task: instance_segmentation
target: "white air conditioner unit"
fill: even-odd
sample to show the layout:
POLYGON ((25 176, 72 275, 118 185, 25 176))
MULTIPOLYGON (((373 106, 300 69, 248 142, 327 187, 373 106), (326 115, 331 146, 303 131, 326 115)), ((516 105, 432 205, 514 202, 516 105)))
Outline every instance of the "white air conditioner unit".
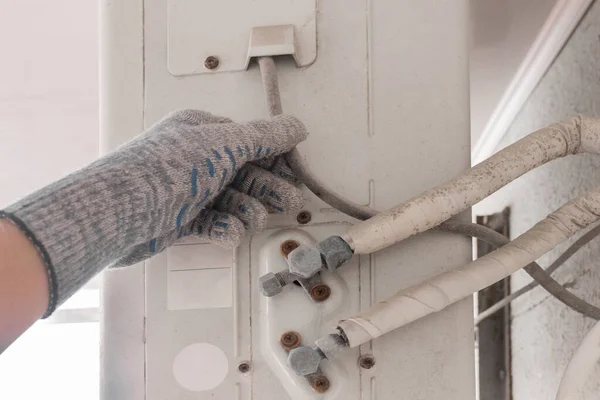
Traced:
MULTIPOLYGON (((272 0, 242 1, 169 0, 101 1, 101 130, 103 151, 108 151, 144 130, 173 109, 195 108, 241 120, 268 117, 260 75, 256 63, 247 64, 248 55, 265 55, 247 51, 253 27, 287 25, 289 47, 272 45, 270 52, 293 53, 295 59, 277 58, 283 111, 303 119, 312 135, 300 147, 312 170, 329 186, 356 202, 384 209, 457 175, 470 165, 468 62, 469 1, 272 0)), ((339 234, 356 221, 334 210, 305 190, 310 222, 299 224, 296 215, 273 215, 267 231, 250 238, 233 252, 191 240, 180 243, 143 264, 105 273, 102 321, 102 398, 108 400, 185 400, 432 399, 461 400, 474 398, 473 313, 470 298, 322 365, 330 387, 318 394, 307 380, 294 374, 286 364, 286 352, 279 340, 288 331, 298 332, 307 345, 336 326, 338 320, 368 308, 402 288, 471 261, 471 242, 461 237, 427 233, 368 256, 355 257, 349 266, 321 277, 331 292, 327 301, 315 302, 299 287, 289 287, 279 296, 267 299, 258 292, 257 281, 261 274, 286 267, 279 248, 288 239, 309 243, 339 234), (374 365, 358 362, 360 355, 373 355, 374 365)))

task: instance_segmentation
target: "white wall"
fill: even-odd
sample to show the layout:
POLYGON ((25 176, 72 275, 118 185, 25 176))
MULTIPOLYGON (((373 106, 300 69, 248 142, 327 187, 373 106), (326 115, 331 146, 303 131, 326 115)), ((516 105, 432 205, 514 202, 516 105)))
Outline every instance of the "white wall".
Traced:
MULTIPOLYGON (((592 327, 593 321, 578 314, 551 297, 540 287, 512 303, 512 348, 513 392, 515 400, 544 400, 554 398, 565 366, 587 331, 592 327)), ((504 147, 538 128, 579 113, 600 116, 600 2, 595 2, 511 126, 500 147, 504 147)), ((526 175, 475 207, 475 212, 481 214, 499 211, 506 205, 511 206, 511 232, 513 237, 522 233, 543 217, 569 200, 586 191, 600 186, 600 160, 598 156, 586 155, 557 160, 526 175)), ((558 281, 568 286, 570 290, 595 305, 600 305, 600 242, 596 239, 571 258, 555 275, 558 281)), ((598 399, 600 391, 600 368, 596 368, 581 399, 598 399)), ((511 279, 514 291, 531 280, 526 274, 520 272, 511 279)), ((539 261, 542 266, 548 266, 568 245, 563 245, 539 261)))
POLYGON ((472 21, 473 39, 470 57, 471 81, 471 121, 472 143, 476 143, 488 120, 526 55, 550 12, 557 0, 472 0, 472 21))
POLYGON ((0 174, 0 207, 5 206, 27 193, 68 173, 94 159, 98 152, 97 17, 97 2, 92 0, 21 0, 0 2, 0 48, 2 52, 0 67, 0 174))
MULTIPOLYGON (((95 158, 98 152, 97 17, 97 2, 92 0, 21 0, 17 1, 0 1, 0 171, 0 208, 5 206, 32 191, 84 165, 95 158)), ((38 323, 0 357, 0 399, 27 400, 37 398, 60 398, 65 400, 98 399, 98 323, 70 324, 54 324, 38 323)), ((97 305, 97 290, 85 293, 87 307, 97 305)))

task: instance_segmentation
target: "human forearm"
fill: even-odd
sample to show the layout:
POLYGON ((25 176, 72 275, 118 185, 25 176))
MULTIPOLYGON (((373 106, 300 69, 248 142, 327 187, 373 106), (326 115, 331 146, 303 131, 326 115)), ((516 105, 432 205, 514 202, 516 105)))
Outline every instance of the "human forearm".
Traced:
POLYGON ((0 220, 0 354, 30 326, 43 315, 47 307, 48 297, 48 280, 44 264, 38 251, 20 230, 11 222, 7 220, 0 220))

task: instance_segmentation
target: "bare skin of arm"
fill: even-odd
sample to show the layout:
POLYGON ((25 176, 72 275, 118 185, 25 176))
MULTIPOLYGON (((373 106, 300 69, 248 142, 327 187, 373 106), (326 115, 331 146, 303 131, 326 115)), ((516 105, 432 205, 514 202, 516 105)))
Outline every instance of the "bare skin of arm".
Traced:
POLYGON ((36 249, 16 226, 6 220, 0 220, 0 322, 0 354, 25 331, 43 315, 46 310, 48 302, 48 283, 47 274, 43 263, 36 249))

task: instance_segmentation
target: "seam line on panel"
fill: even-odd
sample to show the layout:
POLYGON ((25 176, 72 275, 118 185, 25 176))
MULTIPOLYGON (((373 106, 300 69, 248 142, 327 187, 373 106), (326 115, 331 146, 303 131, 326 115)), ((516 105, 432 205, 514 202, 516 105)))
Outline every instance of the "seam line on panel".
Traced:
POLYGON ((372 36, 371 25, 371 9, 372 5, 371 0, 366 0, 366 75, 367 97, 367 133, 368 137, 374 136, 374 124, 372 112, 372 63, 371 61, 372 55, 371 34, 372 36))
MULTIPOLYGON (((375 258, 375 254, 369 254, 369 269, 370 291, 370 302, 369 306, 372 307, 376 302, 375 273, 376 263, 375 258)), ((373 341, 369 341, 369 347, 372 353, 373 351, 373 341)))
POLYGON ((142 47, 142 129, 145 130, 145 109, 146 91, 145 60, 146 62, 145 41, 145 0, 141 0, 142 4, 142 47))
MULTIPOLYGON (((233 330, 234 334, 233 343, 233 353, 237 363, 240 357, 239 350, 239 338, 240 334, 239 319, 240 310, 239 309, 239 295, 238 297, 239 286, 238 275, 239 271, 237 259, 237 254, 236 250, 233 250, 232 263, 231 269, 232 285, 232 293, 233 315, 233 330)), ((238 391, 238 399, 239 397, 239 389, 238 391)))
MULTIPOLYGON (((248 244, 248 284, 249 288, 248 301, 248 306, 249 314, 248 312, 249 324, 249 346, 250 352, 249 356, 250 362, 254 361, 253 334, 253 330, 252 317, 253 309, 252 298, 253 300, 252 292, 253 288, 252 281, 252 237, 248 244)), ((250 400, 254 399, 254 378, 250 380, 250 394, 249 396, 250 400)))

